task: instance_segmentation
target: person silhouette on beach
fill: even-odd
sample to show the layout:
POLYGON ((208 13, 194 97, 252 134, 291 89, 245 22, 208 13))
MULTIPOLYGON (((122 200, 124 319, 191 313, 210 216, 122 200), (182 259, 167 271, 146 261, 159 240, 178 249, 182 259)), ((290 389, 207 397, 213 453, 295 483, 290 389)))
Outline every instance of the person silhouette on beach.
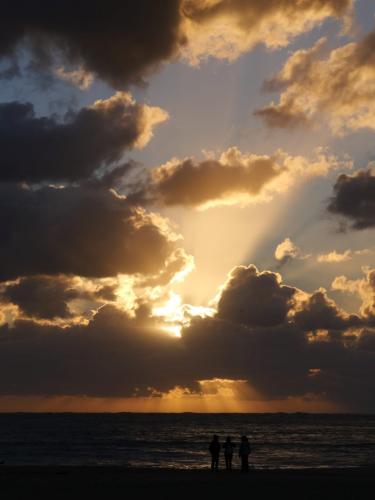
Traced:
POLYGON ((249 465, 248 461, 249 455, 251 452, 251 448, 247 436, 242 436, 240 445, 239 450, 239 456, 241 459, 241 471, 246 472, 249 470, 249 465))
POLYGON ((214 435, 212 441, 210 442, 209 449, 211 456, 211 470, 218 470, 219 461, 220 449, 221 447, 219 441, 219 437, 216 435, 214 435))
POLYGON ((232 468, 232 461, 235 444, 233 444, 229 435, 223 445, 226 470, 231 470, 232 468))

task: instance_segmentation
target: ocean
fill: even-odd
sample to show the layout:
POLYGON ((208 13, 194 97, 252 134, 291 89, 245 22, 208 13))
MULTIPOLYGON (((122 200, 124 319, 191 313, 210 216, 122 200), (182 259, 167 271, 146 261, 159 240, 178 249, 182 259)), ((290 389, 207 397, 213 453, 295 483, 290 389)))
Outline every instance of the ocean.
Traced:
MULTIPOLYGON (((257 469, 292 468, 339 468, 375 465, 375 415, 260 414, 136 414, 132 413, 102 414, 38 414, 0 414, 0 460, 9 465, 118 465, 139 468, 207 468, 210 464, 208 445, 213 434, 218 434, 222 442, 228 434, 237 445, 241 435, 247 434, 253 449, 249 462, 257 469)), ((233 465, 238 468, 239 460, 235 455, 233 465)), ((221 467, 224 460, 221 456, 221 467)))

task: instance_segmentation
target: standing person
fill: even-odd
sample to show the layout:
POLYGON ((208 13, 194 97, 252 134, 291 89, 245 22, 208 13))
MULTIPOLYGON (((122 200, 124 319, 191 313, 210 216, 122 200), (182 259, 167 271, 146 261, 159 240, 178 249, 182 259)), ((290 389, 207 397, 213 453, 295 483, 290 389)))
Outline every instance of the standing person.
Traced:
POLYGON ((239 449, 239 456, 241 459, 241 471, 246 472, 249 470, 249 465, 248 461, 249 455, 251 452, 251 448, 247 437, 242 435, 241 442, 239 449))
POLYGON ((227 471, 232 469, 232 461, 235 444, 233 444, 229 435, 226 439, 225 443, 223 444, 225 463, 227 471))
POLYGON ((218 469, 220 450, 221 447, 219 441, 219 437, 216 435, 214 435, 212 440, 209 446, 209 450, 211 455, 211 470, 218 470, 218 469))

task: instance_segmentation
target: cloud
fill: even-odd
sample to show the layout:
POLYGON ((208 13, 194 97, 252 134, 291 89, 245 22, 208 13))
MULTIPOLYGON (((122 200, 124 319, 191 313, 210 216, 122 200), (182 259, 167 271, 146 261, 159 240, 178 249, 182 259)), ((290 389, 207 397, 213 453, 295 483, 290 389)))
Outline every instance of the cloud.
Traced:
POLYGON ((75 86, 76 86, 82 90, 88 89, 92 84, 94 80, 93 75, 89 73, 82 69, 78 69, 70 71, 67 71, 64 67, 60 67, 55 70, 55 75, 63 80, 68 82, 75 86))
POLYGON ((341 253, 334 250, 325 254, 321 254, 317 256, 317 261, 320 263, 340 263, 349 261, 358 256, 367 256, 373 254, 373 250, 369 249, 358 250, 354 251, 349 249, 341 253))
POLYGON ((335 215, 341 216, 345 225, 349 225, 351 229, 359 230, 374 227, 375 225, 375 200, 374 196, 375 190, 375 171, 373 167, 369 169, 357 172, 352 175, 341 174, 338 178, 333 189, 334 193, 328 205, 328 211, 335 215))
POLYGON ((274 273, 267 271, 260 273, 255 266, 245 267, 241 266, 232 270, 225 284, 224 284, 217 303, 217 317, 229 321, 253 327, 262 326, 276 326, 284 323, 288 314, 293 297, 296 292, 295 288, 286 286, 281 284, 281 277, 278 273, 274 273))
POLYGON ((334 251, 330 252, 326 254, 321 254, 317 256, 317 261, 321 263, 339 263, 348 261, 352 259, 352 254, 351 250, 347 250, 342 253, 340 253, 334 250, 334 251))
POLYGON ((42 181, 76 181, 89 177, 100 167, 110 165, 120 160, 125 151, 135 147, 142 147, 150 140, 154 126, 166 120, 168 114, 160 108, 137 104, 128 93, 118 92, 106 100, 99 100, 90 106, 83 108, 76 112, 71 111, 66 114, 62 122, 53 117, 36 117, 32 104, 15 102, 0 104, 0 181, 24 181, 34 183, 42 181))
POLYGON ((3 264, 0 280, 16 279, 21 276, 40 275, 75 275, 89 277, 117 276, 118 273, 152 275, 162 272, 177 247, 176 243, 177 235, 172 232, 166 220, 156 214, 148 213, 142 208, 134 206, 125 198, 108 189, 85 186, 59 188, 47 187, 36 189, 10 184, 0 184, 0 213, 2 231, 0 237, 0 259, 3 264))
POLYGON ((227 280, 221 288, 217 300, 217 310, 216 317, 228 321, 251 327, 268 327, 285 325, 291 322, 295 324, 305 332, 320 330, 344 330, 348 328, 362 325, 357 315, 349 315, 338 308, 334 301, 328 298, 325 290, 321 288, 310 294, 293 287, 283 284, 281 274, 268 271, 259 272, 253 264, 247 267, 240 266, 233 269, 229 275, 227 280))
POLYGON ((216 314, 212 317, 193 317, 189 325, 183 328, 181 338, 174 338, 162 331, 160 320, 139 309, 132 315, 111 305, 103 306, 86 325, 72 325, 63 329, 56 326, 37 324, 33 321, 17 320, 12 330, 6 326, 0 327, 0 395, 35 395, 107 397, 124 397, 168 394, 172 397, 176 387, 184 388, 183 393, 192 394, 201 391, 202 380, 207 392, 215 391, 217 385, 233 390, 231 381, 241 381, 243 385, 242 397, 246 399, 248 390, 260 400, 285 399, 292 397, 320 397, 330 401, 344 411, 373 411, 374 373, 374 345, 375 331, 369 327, 351 326, 350 318, 334 304, 321 289, 310 295, 282 284, 281 276, 270 271, 260 272, 254 266, 234 268, 220 291, 216 314), (241 308, 235 302, 240 296, 241 308), (267 311, 271 312, 271 319, 267 319, 267 311), (325 335, 321 327, 329 328, 325 335))
POLYGON ((287 61, 279 73, 269 81, 265 82, 265 88, 272 91, 281 91, 279 101, 255 112, 255 114, 263 119, 268 126, 290 128, 308 124, 313 124, 317 121, 319 113, 324 113, 325 119, 335 134, 341 135, 353 131, 365 128, 374 129, 375 117, 375 60, 373 56, 375 45, 375 32, 373 31, 360 41, 349 43, 341 47, 328 51, 325 45, 325 39, 321 39, 310 49, 296 51, 287 61))
POLYGON ((175 340, 159 330, 111 306, 104 306, 87 326, 79 325, 66 328, 39 325, 31 321, 17 321, 12 331, 5 326, 0 328, 2 375, 6 373, 11 377, 0 383, 0 393, 37 394, 96 394, 108 397, 112 395, 133 395, 136 383, 145 393, 153 378, 158 386, 167 388, 165 369, 168 354, 175 349, 175 340))
POLYGON ((17 318, 28 318, 36 321, 41 320, 51 323, 55 320, 57 324, 65 325, 74 322, 80 322, 92 316, 91 310, 96 310, 101 306, 110 301, 115 302, 117 298, 115 293, 116 285, 97 280, 87 280, 77 277, 59 275, 51 276, 37 275, 39 276, 23 277, 16 281, 3 284, 0 299, 5 303, 10 303, 18 307, 17 318))
POLYGON ((276 260, 279 261, 279 266, 280 268, 288 262, 295 259, 299 259, 304 260, 310 258, 312 254, 304 254, 300 248, 294 244, 290 238, 285 238, 281 243, 277 245, 274 255, 276 260))
POLYGON ((179 29, 181 20, 180 11, 180 0, 164 0, 162 9, 154 0, 138 0, 134 2, 120 2, 116 0, 110 0, 104 4, 97 0, 91 2, 88 7, 87 2, 78 0, 61 3, 37 4, 23 3, 21 8, 18 3, 10 3, 3 7, 0 25, 1 34, 0 55, 12 56, 20 49, 26 47, 32 52, 35 67, 46 70, 52 66, 56 58, 63 62, 70 71, 79 67, 99 77, 115 87, 120 88, 131 83, 141 83, 147 75, 163 62, 173 58, 184 38, 179 29), (79 24, 78 19, 85 19, 85 29, 79 24), (22 16, 18 15, 22 8, 22 16))
POLYGON ((31 54, 32 60, 29 66, 40 73, 54 69, 61 70, 59 75, 86 87, 86 78, 82 79, 77 72, 96 76, 118 89, 131 84, 142 84, 148 76, 163 63, 183 56, 193 63, 208 56, 232 60, 261 43, 270 48, 285 47, 294 37, 312 29, 330 17, 349 19, 353 0, 273 0, 268 2, 239 0, 228 2, 224 0, 164 0, 162 10, 154 0, 139 0, 135 2, 122 2, 110 0, 104 6, 99 0, 90 2, 89 13, 86 1, 56 3, 40 6, 33 4, 22 5, 22 16, 18 15, 21 7, 18 3, 3 6, 0 27, 2 35, 0 43, 0 56, 11 61, 26 48, 31 54), (85 19, 85 30, 77 23, 77 19, 85 19))
POLYGON ((299 249, 290 239, 291 238, 285 238, 283 242, 282 242, 278 245, 277 246, 275 250, 275 257, 276 259, 281 261, 287 259, 291 259, 295 258, 300 254, 300 250, 299 249))
MULTIPOLYGON (((276 247, 274 255, 276 260, 279 261, 279 267, 281 267, 288 262, 296 259, 303 260, 314 258, 316 257, 312 254, 306 254, 297 246, 293 242, 290 238, 286 238, 276 247)), ((319 263, 330 264, 341 263, 349 261, 356 257, 360 257, 373 255, 373 249, 365 249, 353 251, 349 249, 342 252, 340 252, 333 250, 327 253, 318 254, 315 260, 319 263)))
POLYGON ((361 315, 365 317, 369 322, 375 324, 375 269, 368 268, 364 268, 365 276, 363 279, 352 280, 342 275, 335 278, 331 285, 332 289, 347 293, 356 294, 362 299, 362 304, 360 310, 361 315))
POLYGON ((261 0, 250 1, 244 0, 234 0, 230 2, 223 0, 185 0, 182 5, 185 16, 184 28, 189 42, 185 48, 185 54, 194 63, 203 58, 210 56, 231 61, 237 58, 259 44, 263 44, 267 47, 273 49, 288 45, 293 38, 319 25, 328 17, 345 17, 348 22, 353 2, 349 0, 308 0, 301 2, 297 0, 273 0, 265 2, 261 0))
POLYGON ((231 147, 220 155, 219 159, 208 159, 198 162, 191 158, 183 160, 173 159, 167 163, 151 171, 150 175, 140 190, 132 194, 130 198, 143 203, 151 203, 169 206, 180 205, 204 208, 217 205, 246 204, 259 201, 270 200, 277 193, 285 191, 299 179, 327 175, 329 171, 339 168, 351 167, 351 161, 347 159, 341 160, 320 148, 315 151, 315 157, 311 160, 301 156, 291 156, 280 150, 272 156, 241 153, 236 147, 231 147))
POLYGON ((65 278, 56 279, 44 276, 22 278, 19 282, 7 285, 2 294, 2 298, 19 306, 23 313, 31 317, 53 319, 57 317, 66 318, 71 315, 68 307, 67 302, 78 297, 77 291, 72 288, 72 283, 69 278, 65 278))
POLYGON ((349 315, 338 308, 334 301, 328 298, 325 289, 321 288, 307 297, 303 295, 297 298, 293 313, 293 321, 305 331, 332 330, 344 330, 351 327, 361 326, 360 318, 356 315, 349 315))

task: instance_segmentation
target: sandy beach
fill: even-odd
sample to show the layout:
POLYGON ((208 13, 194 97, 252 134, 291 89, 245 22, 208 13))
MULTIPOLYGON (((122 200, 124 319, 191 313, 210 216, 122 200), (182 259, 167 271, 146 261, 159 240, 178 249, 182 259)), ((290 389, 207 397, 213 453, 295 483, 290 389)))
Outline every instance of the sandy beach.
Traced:
POLYGON ((141 497, 150 496, 159 498, 186 498, 202 496, 221 498, 230 498, 247 497, 263 499, 268 498, 314 499, 318 498, 343 499, 367 499, 374 498, 375 477, 375 468, 344 469, 276 470, 256 470, 243 475, 238 469, 228 473, 224 470, 214 473, 208 470, 155 470, 131 469, 120 467, 69 467, 9 466, 3 465, 0 469, 1 499, 24 499, 32 496, 41 499, 85 498, 96 499, 129 498, 129 494, 141 497))

